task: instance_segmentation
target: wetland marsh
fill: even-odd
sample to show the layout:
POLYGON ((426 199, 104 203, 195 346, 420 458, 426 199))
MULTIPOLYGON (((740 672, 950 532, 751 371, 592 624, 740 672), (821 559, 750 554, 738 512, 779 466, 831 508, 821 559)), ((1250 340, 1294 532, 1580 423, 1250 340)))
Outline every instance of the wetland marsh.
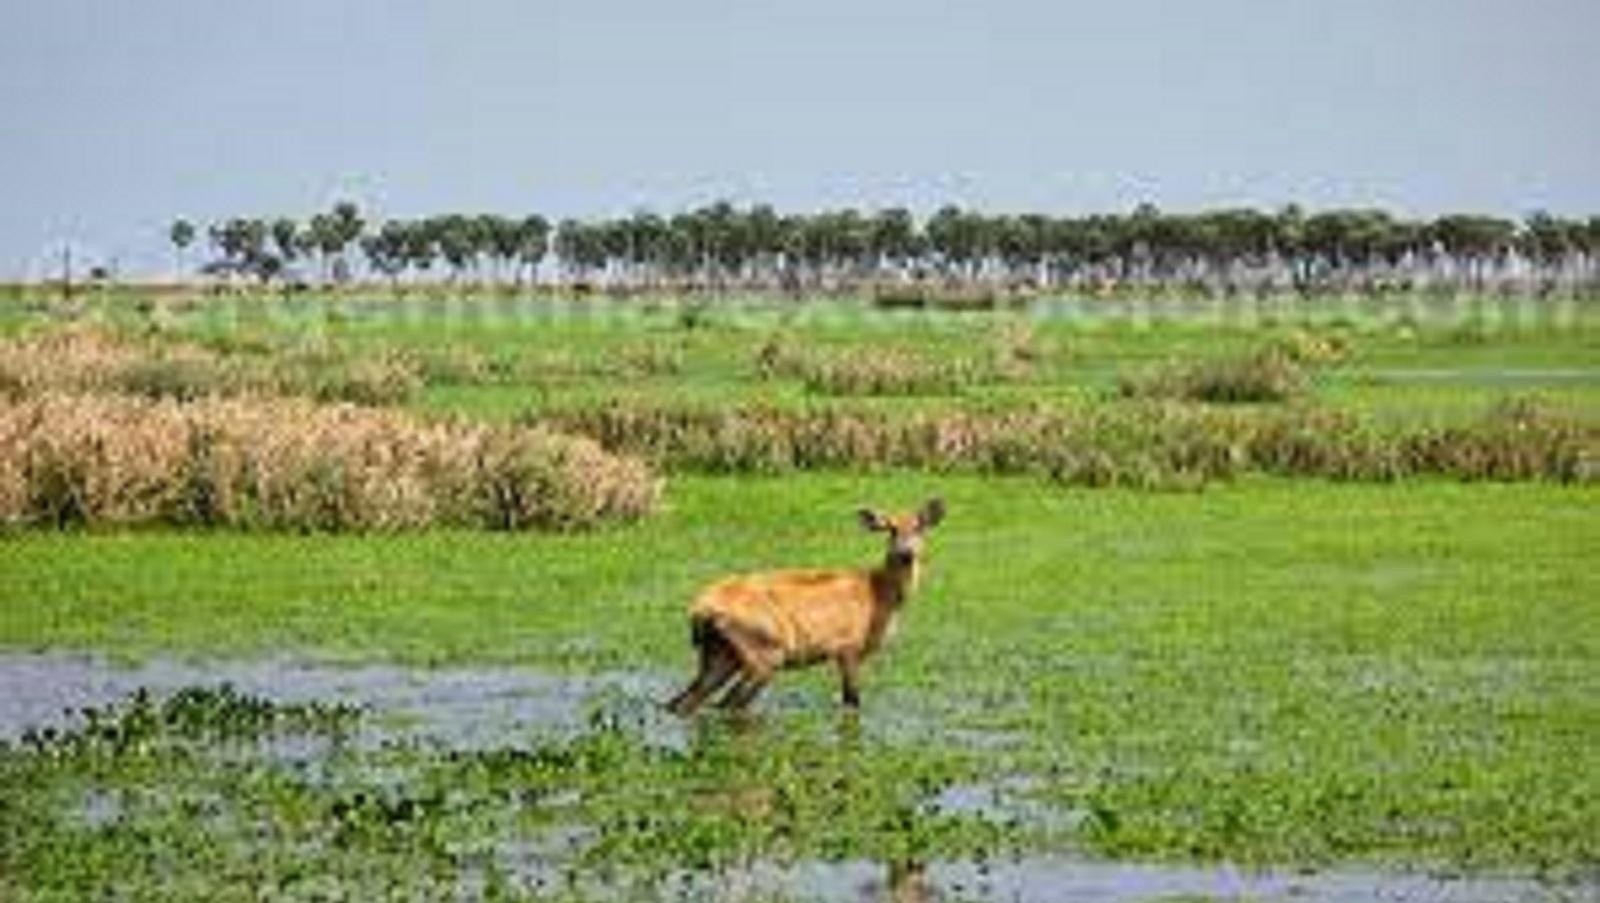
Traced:
MULTIPOLYGON (((920 893, 944 899, 1593 900, 1600 839, 1600 585, 1594 456, 1600 373, 1587 314, 1557 330, 1507 323, 1481 334, 1358 311, 1248 324, 929 314, 853 323, 840 303, 803 315, 769 304, 726 315, 647 306, 602 316, 390 318, 377 303, 337 300, 257 317, 195 304, 134 311, 108 300, 89 327, 153 351, 136 372, 25 373, 5 384, 15 403, 63 390, 184 405, 194 392, 249 399, 264 386, 333 404, 366 378, 353 363, 379 356, 412 376, 381 403, 419 416, 584 426, 584 411, 756 410, 830 417, 833 428, 918 415, 1098 417, 1088 439, 1078 420, 1021 444, 961 445, 946 462, 866 457, 891 447, 763 436, 725 420, 711 433, 593 434, 613 451, 637 455, 665 481, 656 509, 636 519, 553 529, 195 526, 154 505, 137 525, 97 520, 91 495, 65 528, 18 519, 0 539, 0 893, 22 899, 209 897, 853 899, 920 893), (786 672, 748 716, 676 720, 658 709, 692 667, 683 608, 698 586, 724 574, 770 567, 869 564, 882 545, 854 524, 857 505, 908 506, 938 492, 950 508, 896 641, 866 668, 860 715, 839 711, 830 673, 786 672), (1159 365, 1250 355, 1271 342, 1305 356, 1295 398, 1234 404, 1121 397, 1117 380, 1159 365), (270 376, 271 360, 309 342, 325 351, 316 385, 270 376), (1361 419, 1362 443, 1314 433, 1327 410, 1361 419), (887 377, 856 356, 885 342, 902 350, 887 377), (1032 464, 1070 438, 1075 470, 1032 464), (955 378, 918 368, 951 355, 975 362, 955 378), (1475 456, 1443 456, 1438 444, 1467 437, 1475 456), (1469 427, 1511 404, 1507 426, 1469 427), (790 362, 763 370, 774 340, 790 362)), ((31 342, 59 327, 33 308, 7 314, 8 342, 31 342)))

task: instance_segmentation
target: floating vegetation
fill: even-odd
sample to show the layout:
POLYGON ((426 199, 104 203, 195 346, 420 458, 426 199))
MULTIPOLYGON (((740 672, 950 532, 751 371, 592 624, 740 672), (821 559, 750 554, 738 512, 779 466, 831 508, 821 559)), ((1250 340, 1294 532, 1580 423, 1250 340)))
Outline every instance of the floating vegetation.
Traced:
MULTIPOLYGON (((279 703, 224 685, 184 687, 164 697, 142 689, 115 703, 74 713, 71 726, 28 731, 16 742, 0 744, 0 890, 8 899, 218 897, 269 887, 287 898, 354 896, 629 899, 857 899, 863 888, 899 900, 952 891, 963 899, 1109 899, 1143 900, 1150 894, 1283 894, 1314 901, 1374 896, 1469 901, 1578 899, 1592 888, 1578 872, 1541 881, 1507 875, 1437 876, 1358 869, 1274 871, 1233 866, 1108 862, 1065 851, 1083 842, 1108 851, 1104 834, 1182 823, 1177 816, 1157 822, 1117 814, 1132 797, 1098 796, 1079 809, 1052 809, 1035 781, 995 782, 996 763, 963 747, 906 746, 863 735, 856 720, 704 720, 689 727, 686 742, 653 739, 648 717, 626 702, 599 702, 576 732, 557 737, 534 731, 514 745, 462 747, 391 737, 378 743, 345 743, 354 730, 384 732, 376 712, 344 702, 279 703), (272 745, 299 738, 317 752, 309 758, 277 756, 272 745)), ((1229 815, 1236 799, 1184 801, 1196 817, 1248 825, 1283 802, 1263 783, 1260 813, 1229 815)), ((1121 786, 1132 793, 1162 793, 1152 775, 1121 786)))
POLYGON ((576 736, 464 751, 396 740, 374 747, 332 745, 316 763, 259 756, 215 755, 211 751, 293 734, 336 740, 367 716, 343 704, 282 705, 226 688, 195 687, 160 701, 142 690, 115 706, 83 712, 75 727, 29 732, 17 744, 0 744, 0 890, 20 897, 209 894, 231 888, 272 886, 289 895, 397 893, 586 892, 604 886, 613 897, 659 896, 693 874, 718 873, 760 861, 783 862, 865 855, 896 859, 994 856, 1023 837, 975 814, 942 812, 933 802, 942 788, 972 773, 958 754, 895 750, 846 733, 801 729, 765 739, 723 724, 706 724, 686 748, 652 743, 635 715, 598 708, 576 736))

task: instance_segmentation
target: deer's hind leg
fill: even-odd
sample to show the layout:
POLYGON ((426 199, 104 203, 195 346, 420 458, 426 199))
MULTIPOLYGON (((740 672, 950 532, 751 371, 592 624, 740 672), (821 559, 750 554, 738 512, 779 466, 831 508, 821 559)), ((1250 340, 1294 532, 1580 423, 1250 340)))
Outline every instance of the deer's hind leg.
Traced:
POLYGON ((739 678, 718 701, 717 706, 724 709, 743 710, 769 684, 782 661, 782 652, 771 643, 751 633, 731 628, 726 636, 739 661, 739 678))
POLYGON ((717 707, 737 711, 745 708, 762 692, 772 679, 772 671, 751 672, 747 670, 742 672, 738 680, 717 702, 717 707))
POLYGON ((729 682, 739 670, 740 664, 733 648, 715 627, 698 621, 694 626, 693 638, 700 652, 699 672, 685 689, 665 705, 669 710, 680 715, 689 715, 699 708, 709 696, 716 692, 729 682))

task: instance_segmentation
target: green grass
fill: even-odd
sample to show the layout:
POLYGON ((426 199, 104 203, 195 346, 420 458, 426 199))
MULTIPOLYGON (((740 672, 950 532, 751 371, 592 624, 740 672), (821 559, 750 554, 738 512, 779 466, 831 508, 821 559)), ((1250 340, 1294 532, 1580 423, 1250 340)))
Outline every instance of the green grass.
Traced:
MULTIPOLYGON (((933 490, 947 497, 952 515, 933 539, 931 573, 892 650, 869 665, 864 721, 907 725, 978 774, 1027 776, 1038 798, 1080 819, 1072 841, 1115 855, 1319 864, 1353 859, 1479 867, 1574 868, 1600 857, 1600 775, 1589 752, 1600 742, 1599 575, 1590 564, 1600 527, 1595 489, 1425 482, 1395 488, 1258 480, 1195 494, 1040 490, 1026 481, 887 476, 675 480, 666 513, 641 527, 576 537, 441 533, 370 537, 213 534, 23 535, 6 540, 0 583, 0 643, 12 647, 80 647, 121 654, 242 655, 293 652, 344 660, 511 664, 573 671, 639 671, 664 694, 690 666, 682 608, 698 584, 728 571, 781 565, 868 562, 877 542, 852 526, 858 502, 909 505, 933 490)), ((767 706, 774 720, 802 725, 836 705, 829 673, 785 676, 767 706)))
POLYGON ((969 640, 963 617, 1033 621, 1081 612, 1119 618, 1117 634, 1060 637, 1075 648, 1094 638, 1123 647, 1147 633, 1158 648, 1175 626, 1126 619, 1215 617, 1231 648, 1261 629, 1265 651, 1299 630, 1307 642, 1336 643, 1359 627, 1361 643, 1396 641, 1403 625, 1414 643, 1439 644, 1472 625, 1467 645, 1597 641, 1566 629, 1600 580, 1583 562, 1600 533, 1594 488, 1423 483, 1393 488, 1256 480, 1195 494, 1040 489, 1033 481, 895 474, 747 479, 674 478, 661 515, 638 527, 586 535, 513 535, 470 531, 334 536, 217 532, 17 533, 6 539, 0 594, 7 606, 0 642, 188 652, 269 650, 285 643, 343 656, 433 661, 488 660, 548 663, 565 642, 579 639, 636 663, 670 661, 681 652, 680 610, 697 584, 733 569, 799 562, 865 563, 874 557, 875 541, 854 529, 850 513, 862 502, 913 504, 921 492, 942 491, 963 516, 935 542, 935 579, 916 609, 969 640), (1487 625, 1458 621, 1466 603, 1470 613, 1501 618, 1487 625), (1391 590, 1406 601, 1378 612, 1378 597, 1391 590), (1545 612, 1557 616, 1549 633, 1533 632, 1545 612), (607 628, 638 643, 606 642, 607 628))

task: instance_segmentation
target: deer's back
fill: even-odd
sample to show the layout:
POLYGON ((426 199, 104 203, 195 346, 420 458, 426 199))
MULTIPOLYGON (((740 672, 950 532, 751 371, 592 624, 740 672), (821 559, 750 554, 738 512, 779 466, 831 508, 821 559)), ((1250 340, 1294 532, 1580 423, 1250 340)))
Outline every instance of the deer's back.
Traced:
POLYGON ((847 570, 782 570, 737 576, 721 580, 705 588, 690 606, 691 617, 736 624, 742 630, 759 636, 782 651, 787 660, 798 663, 833 655, 842 649, 863 646, 871 626, 872 602, 871 580, 864 572, 847 570))

